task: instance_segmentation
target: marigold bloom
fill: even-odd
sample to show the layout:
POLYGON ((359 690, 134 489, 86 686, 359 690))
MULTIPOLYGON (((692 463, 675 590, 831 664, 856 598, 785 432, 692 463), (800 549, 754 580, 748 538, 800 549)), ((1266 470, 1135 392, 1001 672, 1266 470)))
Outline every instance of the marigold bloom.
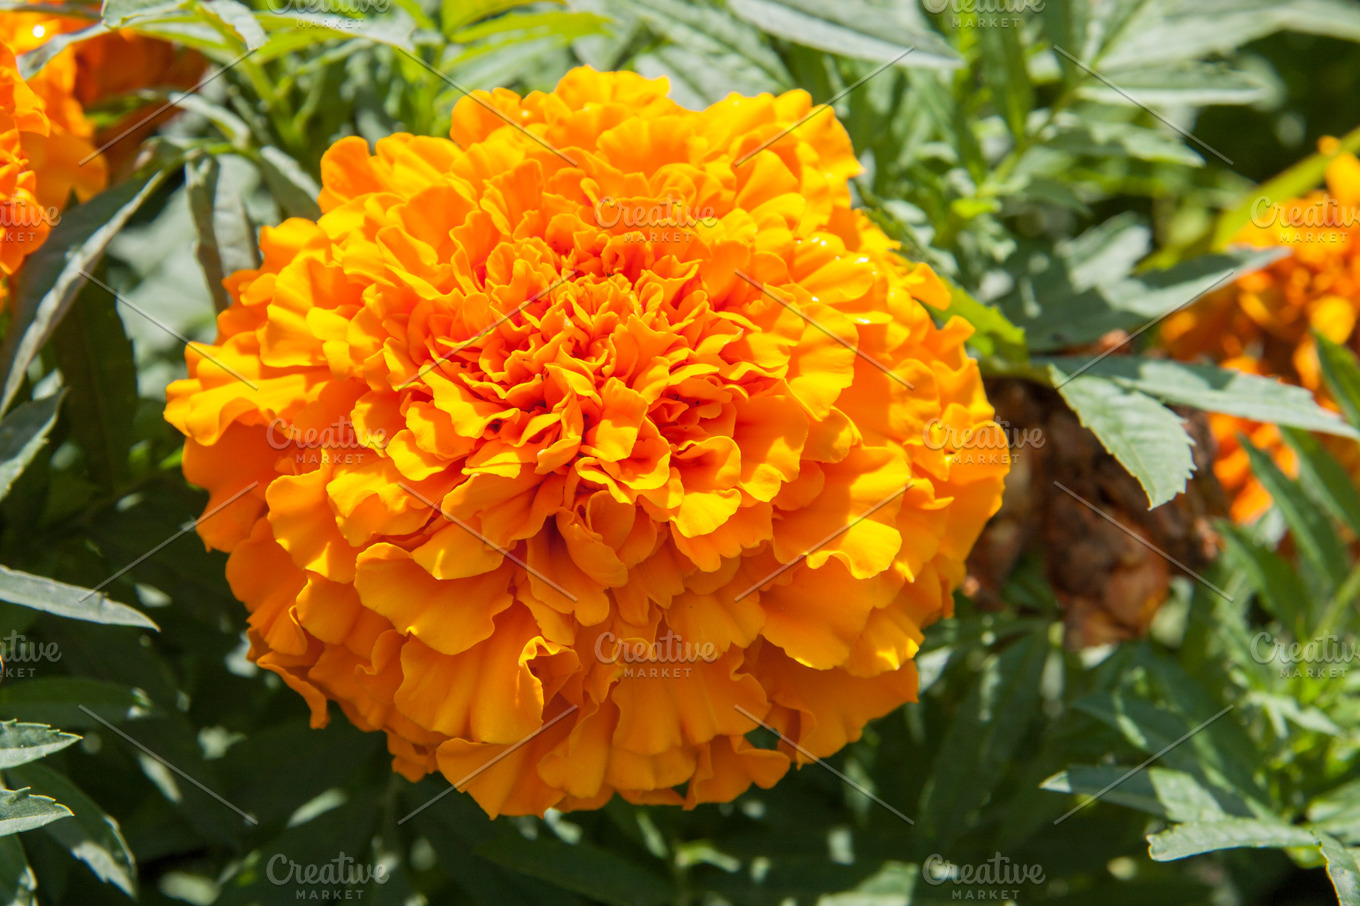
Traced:
POLYGON ((0 41, 0 301, 4 298, 6 282, 17 270, 21 262, 41 244, 50 228, 46 214, 37 197, 37 178, 31 158, 34 146, 48 135, 51 127, 42 102, 20 76, 13 51, 0 41))
POLYGON ((323 158, 322 218, 262 230, 263 266, 226 281, 235 303, 219 317, 217 345, 187 354, 190 378, 170 385, 167 418, 187 435, 184 474, 211 494, 200 534, 208 546, 229 551, 228 581, 250 611, 251 657, 304 695, 319 726, 332 699, 358 727, 386 730, 396 769, 413 780, 438 769, 493 814, 598 807, 617 792, 634 803, 726 802, 755 783, 767 788, 804 755, 787 745, 759 749, 745 739, 759 718, 817 757, 830 755, 917 691, 913 658, 925 625, 950 612, 968 549, 999 502, 1005 457, 966 457, 927 436, 927 422, 955 437, 997 431, 959 319, 937 329, 923 303, 944 305, 948 293, 931 271, 893 256, 893 242, 851 207, 847 181, 859 169, 843 127, 826 113, 779 137, 812 110, 807 93, 728 99, 696 113, 667 100, 665 81, 578 68, 548 94, 496 91, 456 105, 450 139, 394 134, 370 149, 357 137, 339 141, 323 158))
MULTIPOLYGON (((1351 154, 1335 156, 1326 170, 1327 190, 1273 205, 1259 204, 1252 211, 1252 220, 1237 233, 1232 242, 1259 247, 1288 247, 1291 255, 1260 271, 1247 275, 1165 321, 1163 342, 1174 357, 1184 360, 1207 358, 1229 368, 1271 376, 1308 388, 1325 404, 1333 407, 1321 378, 1318 354, 1311 330, 1360 350, 1360 336, 1355 329, 1360 307, 1360 162, 1351 154)), ((1288 474, 1297 473, 1297 462, 1275 426, 1213 413, 1209 422, 1220 448, 1214 471, 1231 500, 1231 515, 1238 522, 1250 521, 1270 506, 1270 496, 1252 475, 1248 459, 1237 438, 1239 431, 1272 455, 1288 474)), ((1356 474, 1360 474, 1360 449, 1344 439, 1327 438, 1325 442, 1356 474)), ((1322 142, 1324 152, 1335 148, 1335 139, 1322 142)))
MULTIPOLYGON (((50 124, 49 131, 26 146, 35 171, 39 174, 36 193, 42 208, 62 210, 73 194, 82 201, 102 190, 108 181, 107 164, 101 157, 89 158, 96 150, 94 124, 86 117, 82 103, 76 98, 78 66, 74 48, 69 48, 54 57, 27 82, 41 100, 50 124)), ((0 42, 6 43, 16 55, 38 48, 56 35, 88 24, 78 20, 39 13, 7 13, 0 16, 0 42)))

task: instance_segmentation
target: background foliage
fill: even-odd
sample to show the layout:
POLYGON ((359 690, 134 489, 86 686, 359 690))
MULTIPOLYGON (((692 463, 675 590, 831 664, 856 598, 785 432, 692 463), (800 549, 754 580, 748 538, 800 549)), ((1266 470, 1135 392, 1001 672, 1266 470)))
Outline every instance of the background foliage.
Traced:
MULTIPOLYGON (((1193 297, 1214 279, 1262 266, 1270 255, 1214 252, 1261 193, 1280 199, 1316 185, 1326 160, 1310 152, 1323 134, 1360 149, 1353 87, 1360 78, 1360 4, 1335 0, 1045 0, 991 15, 959 1, 934 14, 906 0, 576 0, 569 7, 512 0, 400 0, 332 5, 226 0, 107 0, 102 9, 67 6, 66 12, 194 47, 224 69, 146 147, 136 176, 70 212, 23 273, 0 354, 0 600, 7 673, 0 685, 0 807, 0 903, 291 903, 333 892, 369 903, 728 903, 925 904, 980 899, 1079 904, 1360 903, 1360 673, 1309 677, 1259 652, 1328 635, 1352 644, 1360 627, 1359 494, 1308 430, 1355 435, 1298 389, 1136 354, 1088 366, 1078 348, 1115 329, 1133 330, 1193 297), (668 77, 680 103, 800 87, 836 108, 865 164, 857 199, 917 259, 927 260, 955 285, 953 312, 973 321, 985 373, 1052 385, 1159 505, 1180 493, 1191 470, 1190 439, 1170 405, 1191 405, 1287 425, 1304 469, 1290 482, 1262 454, 1253 458, 1278 507, 1254 527, 1221 526, 1226 551, 1199 582, 1177 580, 1148 640, 1078 653, 1063 648, 1058 606, 1037 562, 1027 562, 1004 591, 1008 610, 985 614, 960 595, 957 618, 932 627, 920 658, 922 699, 881 720, 829 765, 805 767, 772 789, 690 812, 613 803, 599 812, 491 821, 461 793, 398 821, 448 786, 440 777, 413 785, 392 776, 382 741, 339 720, 311 731, 301 699, 244 659, 244 609, 231 598, 221 555, 205 553, 191 528, 206 499, 179 475, 179 437, 161 418, 165 385, 184 369, 181 337, 211 341, 222 275, 255 264, 258 226, 313 215, 320 153, 343 134, 442 133, 464 88, 546 89, 578 63, 668 77), (322 865, 342 855, 384 870, 385 883, 314 885, 271 882, 270 859, 322 865), (996 858, 1042 867, 1042 884, 933 884, 932 859, 976 866, 996 858), (1156 763, 1089 801, 1152 755, 1156 763)), ((1326 378, 1353 424, 1360 424, 1360 368, 1346 350, 1325 346, 1326 378)))

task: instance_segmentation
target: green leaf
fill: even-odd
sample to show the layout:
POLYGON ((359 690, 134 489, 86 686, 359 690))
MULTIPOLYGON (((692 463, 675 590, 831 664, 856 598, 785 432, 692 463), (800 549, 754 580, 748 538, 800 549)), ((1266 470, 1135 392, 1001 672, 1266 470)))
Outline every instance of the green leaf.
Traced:
POLYGON ((1109 81, 1118 87, 1095 80, 1081 89, 1081 96, 1104 103, 1140 106, 1193 106, 1251 104, 1269 95, 1269 87, 1255 77, 1217 65, 1199 64, 1187 64, 1174 68, 1154 68, 1121 73, 1109 81))
POLYGON ((1220 790, 1232 790, 1239 796, 1251 796, 1252 778, 1244 774, 1230 754, 1218 750, 1218 738, 1211 731, 1215 723, 1231 719, 1229 714, 1208 713, 1191 717, 1152 702, 1115 693, 1098 693, 1076 700, 1073 707, 1096 718, 1119 732, 1127 742, 1149 755, 1158 755, 1160 765, 1176 769, 1200 779, 1201 783, 1220 790))
POLYGON ((1082 375, 1069 379, 1058 369, 1050 366, 1054 385, 1081 422, 1140 484, 1149 498, 1149 508, 1154 508, 1171 500, 1183 491, 1194 469, 1191 438, 1185 430, 1180 416, 1145 394, 1100 377, 1082 375))
POLYGON ((1334 590, 1344 579, 1348 569, 1348 560, 1345 547, 1324 511, 1306 497, 1299 485, 1289 480, 1267 454, 1259 449, 1244 435, 1239 435, 1239 441, 1249 457, 1253 473, 1270 495, 1289 527, 1301 554, 1310 567, 1315 580, 1319 580, 1326 591, 1334 590))
POLYGON ((24 850, 17 837, 0 838, 0 906, 36 906, 37 879, 28 863, 24 850))
POLYGON ((124 486, 129 479, 129 452, 134 442, 133 421, 138 405, 137 375, 133 348, 117 309, 118 300, 102 287, 86 286, 77 296, 53 337, 53 346, 65 385, 70 391, 65 406, 72 435, 81 447, 91 479, 108 491, 124 486))
POLYGON ((1360 537, 1360 494, 1347 471, 1323 446, 1314 436, 1294 428, 1284 428, 1281 432, 1284 439, 1297 456, 1299 468, 1298 480, 1311 499, 1329 511, 1333 518, 1347 525, 1353 533, 1360 537))
POLYGON ((314 220, 320 218, 321 212, 317 199, 321 189, 312 177, 292 158, 282 151, 271 146, 266 146, 259 149, 255 162, 271 192, 287 217, 298 217, 314 220))
POLYGON ((1026 51, 1017 28, 996 28, 983 26, 975 29, 979 44, 982 73, 993 98, 1013 136, 1018 140, 1027 140, 1028 130, 1027 121, 1034 104, 1034 97, 1026 63, 1026 51))
POLYGON ((476 848, 477 854, 499 865, 548 882, 612 906, 661 906, 675 901, 678 893, 669 879, 642 868, 637 864, 610 851, 585 842, 572 845, 541 837, 534 842, 515 835, 504 835, 476 848))
POLYGON ((1086 119, 1066 125, 1063 131, 1043 143, 1043 147, 1079 156, 1091 157, 1103 160, 1122 158, 1155 162, 1163 162, 1195 167, 1203 166, 1204 159, 1193 147, 1187 146, 1181 137, 1164 129, 1148 128, 1131 123, 1086 119))
POLYGON ((221 167, 215 157, 205 157, 186 165, 186 193, 197 236, 195 250, 217 310, 222 312, 231 305, 231 299, 223 284, 224 279, 239 270, 258 268, 260 262, 254 228, 241 202, 240 195, 228 181, 224 181, 221 167))
POLYGON ((1228 816, 1217 797, 1223 795, 1205 787, 1193 776, 1185 772, 1154 766, 1142 770, 1116 765, 1074 766, 1044 781, 1041 788, 1051 791, 1081 795, 1083 805, 1090 796, 1102 801, 1132 808, 1177 822, 1215 820, 1228 816))
POLYGON ((1360 868, 1351 852, 1339 841, 1326 834, 1318 834, 1317 838, 1321 852, 1327 863, 1327 871, 1338 897, 1339 906, 1360 906, 1360 868))
POLYGON ((136 898, 136 863, 116 820, 105 813, 101 807, 65 776, 41 764, 31 764, 6 772, 10 776, 17 777, 32 788, 58 797, 69 809, 75 819, 54 824, 45 831, 69 851, 75 858, 87 865, 97 878, 116 887, 132 898, 136 898))
POLYGON ((27 788, 19 790, 0 790, 0 837, 31 830, 72 815, 71 810, 48 797, 33 795, 32 796, 27 788))
POLYGON ((133 18, 154 18, 179 9, 183 5, 181 0, 102 0, 101 15, 105 23, 111 27, 120 27, 133 18))
POLYGON ((332 40, 336 38, 352 39, 359 38, 378 44, 382 44, 412 53, 418 52, 413 40, 413 29, 410 24, 390 19, 357 19, 331 14, 304 12, 261 12, 256 13, 256 19, 269 32, 270 43, 257 54, 257 58, 270 59, 275 55, 270 49, 275 43, 277 34, 281 32, 295 33, 312 41, 332 40))
POLYGON ((158 630, 156 623, 136 609, 108 598, 102 593, 0 566, 0 599, 45 612, 68 618, 103 624, 134 626, 158 630))
POLYGON ((844 0, 831 4, 810 0, 729 0, 733 13, 772 35, 827 52, 880 63, 901 59, 896 66, 957 68, 963 61, 949 44, 936 33, 916 28, 902 13, 889 8, 872 6, 860 0, 844 0), (909 48, 913 52, 902 56, 909 48))
POLYGON ((1050 364, 1065 375, 1081 371, 1083 375, 1106 378, 1124 387, 1142 392, 1168 404, 1190 406, 1207 411, 1225 413, 1253 420, 1360 439, 1356 431, 1331 412, 1319 406, 1310 390, 1274 379, 1210 365, 1187 364, 1170 360, 1128 355, 1111 355, 1098 360, 1094 358, 1060 357, 1035 359, 1036 365, 1050 364))
POLYGON ((996 356, 1021 362, 1027 358, 1024 331, 1011 322, 998 308, 980 303, 960 286, 952 281, 945 281, 950 290, 949 304, 939 315, 946 320, 954 316, 961 317, 975 328, 975 332, 968 342, 984 356, 996 356))
POLYGON ((1330 340, 1314 330, 1313 335, 1318 348, 1322 376, 1330 393, 1341 407, 1347 419, 1352 425, 1360 426, 1360 363, 1349 349, 1330 340))
POLYGON ((81 737, 56 730, 47 725, 34 723, 21 723, 14 720, 0 721, 0 771, 40 759, 78 741, 81 737))
POLYGON ((1093 265, 1083 269, 1095 283, 1087 289, 1068 272, 1076 263, 1064 267, 1062 262, 1050 262, 1047 271, 1021 278, 1022 299, 1029 296, 1024 313, 1011 313, 1012 319, 1025 330, 1031 350, 1043 352, 1092 342, 1114 329, 1142 329, 1195 301, 1206 293, 1237 278, 1264 267, 1289 254, 1287 248, 1236 250, 1197 257, 1163 270, 1147 271, 1130 277, 1114 269, 1102 271, 1093 265))
POLYGON ((109 723, 120 723, 148 716, 153 713, 153 705, 143 691, 104 680, 74 677, 32 678, 21 682, 0 684, 0 713, 14 718, 74 728, 94 728, 102 726, 98 719, 85 711, 81 706, 109 723))
POLYGON ((1239 848, 1283 848, 1318 845, 1312 832, 1305 828, 1281 823, 1253 819, 1233 818, 1219 821, 1184 823, 1164 832, 1149 836, 1149 851, 1151 858, 1157 861, 1170 861, 1219 850, 1239 848))
POLYGON ((630 11, 651 30, 667 39, 671 45, 656 50, 652 55, 685 81, 696 87, 704 103, 715 102, 734 90, 748 95, 788 88, 788 75, 779 57, 756 29, 727 13, 713 8, 672 0, 642 0, 628 3, 630 11))
POLYGON ((52 60, 69 47, 110 32, 109 28, 101 22, 96 22, 88 27, 74 31, 59 33, 50 37, 39 46, 19 56, 18 63, 21 76, 26 80, 30 80, 36 75, 52 60))
POLYGON ((921 831, 942 846, 962 834, 971 825, 971 814, 987 800, 1023 740, 1026 728, 1038 714, 1040 681, 1050 648, 1046 632, 1033 632, 987 662, 949 726, 936 758, 926 787, 922 794, 919 820, 921 831))
POLYGON ((18 406, 0 421, 0 500, 6 496, 15 481, 46 442, 47 436, 56 421, 59 407, 65 394, 65 390, 37 400, 27 401, 18 406))
POLYGON ((264 29, 256 19, 252 10, 236 0, 203 0, 199 7, 210 16, 224 25, 237 35, 247 50, 256 50, 265 44, 267 37, 264 29))
POLYGON ((93 268, 114 236, 122 230, 141 205, 160 187, 165 175, 159 172, 141 181, 133 180, 118 186, 66 211, 43 245, 26 260, 9 303, 12 320, 0 349, 0 372, 6 375, 3 391, 0 395, 0 411, 7 409, 25 378, 29 363, 49 338, 87 278, 83 274, 93 268))
POLYGON ((1299 626, 1298 619, 1308 598, 1308 591, 1295 569, 1277 554, 1260 544, 1240 527, 1227 523, 1219 523, 1218 528, 1225 545, 1224 552, 1230 563, 1235 564, 1263 600, 1266 609, 1290 626, 1299 626))

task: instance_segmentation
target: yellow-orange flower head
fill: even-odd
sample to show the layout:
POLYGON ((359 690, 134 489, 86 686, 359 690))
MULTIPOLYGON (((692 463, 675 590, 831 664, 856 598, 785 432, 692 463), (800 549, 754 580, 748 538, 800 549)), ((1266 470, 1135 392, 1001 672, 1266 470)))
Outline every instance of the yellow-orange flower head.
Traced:
POLYGON ((188 355, 190 377, 170 386, 167 418, 186 434, 185 475, 212 492, 200 533, 210 546, 230 551, 228 581, 250 610, 251 656, 306 697, 318 726, 331 699, 361 728, 386 730, 396 769, 413 780, 438 769, 492 814, 597 807, 617 792, 633 802, 692 804, 733 799, 753 782, 768 788, 796 761, 832 753, 917 691, 913 658, 925 625, 948 612, 970 546, 999 501, 1004 468, 994 456, 961 456, 931 436, 997 431, 959 320, 937 329, 923 303, 943 304, 948 294, 930 270, 900 261, 884 235, 850 207, 847 179, 859 170, 843 128, 826 112, 777 138, 812 110, 807 93, 729 99, 696 113, 668 101, 665 82, 578 68, 548 94, 497 91, 458 103, 449 139, 394 134, 376 146, 346 138, 324 156, 320 221, 291 220, 262 234, 263 267, 228 279, 235 304, 220 316, 218 344, 188 355), (746 740, 758 718, 802 747, 759 748, 746 740))
MULTIPOLYGON (((1273 204, 1263 197, 1252 209, 1251 220, 1231 241, 1257 247, 1286 247, 1292 254, 1267 268, 1248 275, 1165 321, 1162 339, 1173 356, 1184 361, 1205 357, 1222 365, 1255 374, 1269 375, 1310 389, 1325 405, 1332 405, 1322 380, 1313 329, 1335 342, 1360 349, 1357 319, 1360 315, 1360 162, 1350 153, 1334 156, 1326 171, 1327 190, 1273 204)), ((1297 471, 1297 462, 1275 426, 1212 413, 1209 422, 1220 448, 1214 471, 1231 500, 1231 515, 1238 522, 1250 521, 1270 507, 1270 496, 1251 473, 1248 457, 1236 438, 1240 431, 1268 453, 1291 475, 1297 471)), ((1328 437, 1326 443, 1356 475, 1360 477, 1360 448, 1348 441, 1328 437)), ((1334 151, 1335 139, 1322 142, 1323 151, 1334 151)))
POLYGON ((0 41, 0 301, 4 299, 5 285, 25 258, 42 243, 50 229, 49 218, 37 198, 37 178, 31 158, 33 144, 49 134, 50 124, 42 102, 20 76, 13 50, 0 41))

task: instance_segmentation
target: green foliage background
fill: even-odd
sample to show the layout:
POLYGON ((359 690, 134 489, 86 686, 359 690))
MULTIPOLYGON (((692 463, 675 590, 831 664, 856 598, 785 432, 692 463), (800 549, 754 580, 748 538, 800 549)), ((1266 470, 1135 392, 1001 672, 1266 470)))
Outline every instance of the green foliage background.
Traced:
MULTIPOLYGON (((380 904, 929 904, 971 899, 1070 904, 1360 904, 1360 673, 1313 679, 1258 657, 1262 640, 1355 639, 1360 495, 1309 431, 1356 435, 1297 388, 1136 354, 1094 366, 1064 353, 1113 329, 1134 330, 1223 277, 1264 265, 1271 255, 1216 251, 1258 195, 1296 195, 1320 181, 1319 136, 1359 148, 1360 4, 1343 0, 1056 0, 1013 4, 1015 13, 928 12, 908 0, 576 0, 569 7, 509 0, 407 0, 286 8, 282 0, 110 0, 70 12, 193 47, 231 69, 180 105, 187 111, 149 143, 137 176, 70 212, 22 275, 0 352, 0 638, 11 638, 0 696, 0 808, 0 904, 263 904, 305 902, 335 887, 270 882, 269 862, 381 864, 386 882, 337 885, 348 899, 380 904), (854 188, 871 216, 954 284, 953 313, 972 321, 984 371, 1052 385, 1159 505, 1175 497, 1191 472, 1190 439, 1170 405, 1191 405, 1282 424, 1304 467, 1290 482, 1259 452, 1253 462, 1279 506, 1256 526, 1221 526, 1227 551, 1199 583, 1179 578, 1149 640, 1075 654, 1062 647, 1059 609, 1038 562, 1027 562, 1005 591, 1007 612, 982 614, 960 596, 957 618, 932 627, 920 657, 922 699, 879 721, 829 764, 795 771, 775 788, 690 812, 613 803, 598 812, 491 821, 462 793, 398 820, 448 787, 441 777, 413 785, 392 775, 381 736, 356 732, 342 717, 311 731, 301 699, 244 659, 244 609, 230 596, 220 555, 205 553, 190 527, 206 500, 179 475, 179 437, 161 418, 166 383, 183 373, 183 344, 140 312, 195 340, 212 341, 222 275, 254 264, 258 225, 314 215, 319 155, 339 136, 444 132, 463 88, 545 89, 578 63, 669 76, 675 99, 695 107, 727 95, 805 88, 818 103, 831 98, 867 169, 854 188), (999 858, 1042 868, 1043 882, 962 886, 922 869, 943 860, 971 867, 999 858), (13 632, 60 655, 31 662, 15 656, 13 632)), ((1360 367, 1347 351, 1324 344, 1326 377, 1352 424, 1360 424, 1360 367)))

